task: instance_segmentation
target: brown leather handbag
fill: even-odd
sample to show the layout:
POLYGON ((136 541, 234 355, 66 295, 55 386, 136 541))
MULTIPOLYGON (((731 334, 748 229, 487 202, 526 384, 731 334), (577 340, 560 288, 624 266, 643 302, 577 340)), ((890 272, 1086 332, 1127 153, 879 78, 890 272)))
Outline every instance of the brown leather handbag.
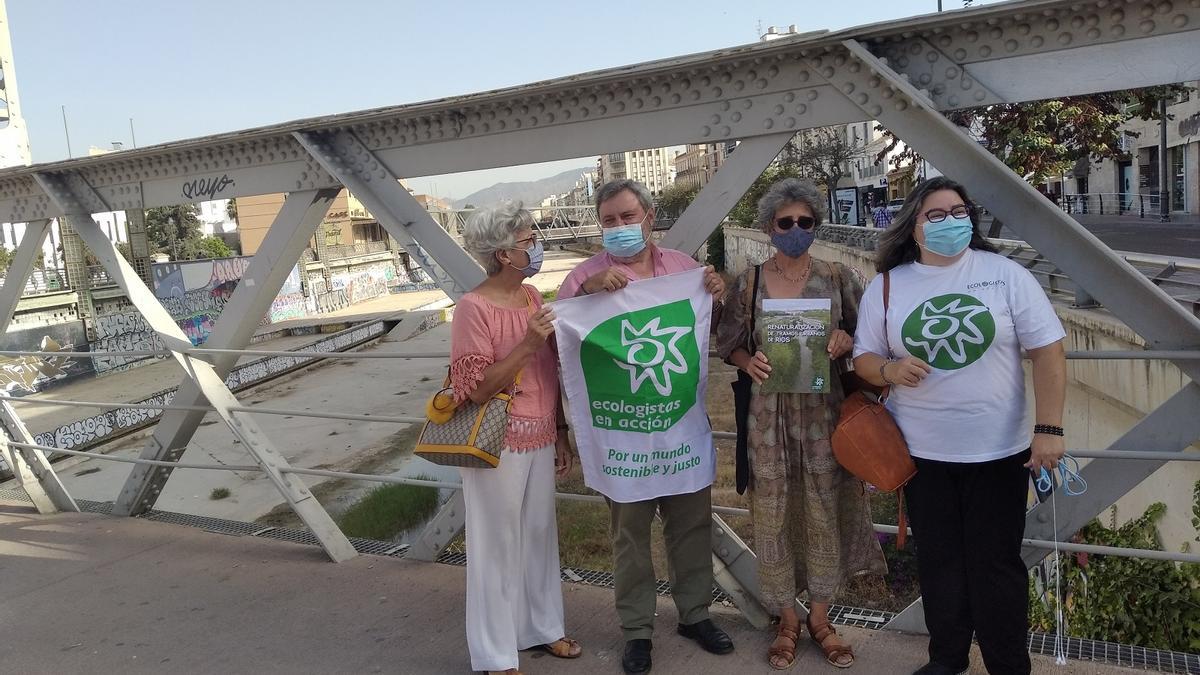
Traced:
MULTIPOLYGON (((897 548, 904 548, 907 536, 907 521, 903 503, 903 492, 901 488, 916 475, 916 467, 900 430, 884 405, 890 388, 885 386, 881 396, 867 390, 856 391, 846 397, 840 412, 840 418, 831 439, 833 453, 839 464, 856 477, 884 492, 896 492, 898 496, 898 525, 897 548)), ((890 274, 884 271, 883 289, 884 303, 884 334, 887 339, 887 314, 890 292, 890 274)), ((889 357, 893 353, 889 345, 889 357)))

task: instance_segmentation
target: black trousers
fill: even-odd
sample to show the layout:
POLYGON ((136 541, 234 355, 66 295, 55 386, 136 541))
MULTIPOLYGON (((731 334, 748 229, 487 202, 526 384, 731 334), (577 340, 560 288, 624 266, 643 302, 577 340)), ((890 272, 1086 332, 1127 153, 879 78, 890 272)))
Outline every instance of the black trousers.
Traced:
POLYGON ((1009 457, 982 463, 941 462, 916 458, 917 476, 904 488, 917 549, 918 572, 926 622, 930 635, 929 660, 958 672, 967 669, 972 636, 976 636, 988 671, 992 675, 1027 675, 1031 668, 1026 642, 1028 629, 1028 575, 1020 555, 1030 474, 1023 465, 1031 455, 1028 450, 1009 457))

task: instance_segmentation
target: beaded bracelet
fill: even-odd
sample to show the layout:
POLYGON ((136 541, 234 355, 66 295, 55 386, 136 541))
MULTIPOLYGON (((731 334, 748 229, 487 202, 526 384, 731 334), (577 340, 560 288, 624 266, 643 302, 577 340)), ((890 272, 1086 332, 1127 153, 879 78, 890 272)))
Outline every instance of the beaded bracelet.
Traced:
POLYGON ((893 362, 891 359, 888 359, 883 362, 880 367, 879 371, 881 378, 885 384, 890 385, 894 385, 895 383, 888 379, 885 373, 886 364, 887 365, 893 362))
POLYGON ((1034 433, 1039 434, 1059 436, 1064 436, 1064 429, 1060 426, 1041 424, 1036 424, 1034 428, 1034 433))

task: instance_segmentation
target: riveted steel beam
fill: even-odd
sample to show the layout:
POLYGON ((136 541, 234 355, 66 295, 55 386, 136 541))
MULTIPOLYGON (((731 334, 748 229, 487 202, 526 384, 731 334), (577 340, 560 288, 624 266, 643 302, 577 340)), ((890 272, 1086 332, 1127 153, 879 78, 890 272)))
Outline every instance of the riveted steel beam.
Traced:
POLYGON ((663 238, 661 245, 691 254, 700 248, 715 228, 719 227, 725 217, 794 135, 790 132, 757 137, 743 141, 715 173, 712 179, 700 191, 663 238))
POLYGON ((37 257, 41 255, 42 245, 49 230, 49 219, 39 219, 26 224, 25 232, 8 269, 3 284, 0 288, 0 333, 4 332, 12 319, 24 291, 28 278, 36 263, 37 257))
MULTIPOLYGON (((976 197, 1027 241, 1147 340, 1152 349, 1193 349, 1200 344, 1200 322, 1085 229, 1043 197, 961 129, 949 122, 933 105, 932 91, 920 91, 857 41, 847 40, 842 46, 812 55, 811 64, 823 78, 946 173, 968 186, 976 197)), ((1178 451, 1194 441, 1200 431, 1195 415, 1188 412, 1200 405, 1198 386, 1192 383, 1109 448, 1115 450, 1178 451)), ((1088 465, 1089 487, 1087 501, 1073 502, 1068 517, 1059 520, 1058 537, 1067 537, 1161 466, 1163 462, 1123 460, 1097 460, 1088 465)), ((891 621, 889 628, 912 630, 924 628, 922 609, 918 601, 891 621)), ((1045 530, 1045 512, 1040 505, 1028 517, 1037 531, 1045 530)), ((1176 360, 1175 365, 1195 380, 1200 373, 1200 364, 1176 360)), ((1026 552, 1027 563, 1045 556, 1044 550, 1026 552)))
MULTIPOLYGON (((1083 494, 1060 499, 1054 504, 1044 501, 1036 505, 1027 515, 1025 532, 1026 538, 1048 541, 1066 541, 1076 532, 1130 491, 1164 466, 1167 462, 1142 459, 1092 459, 1079 471, 1088 485, 1083 494)), ((1200 438, 1200 385, 1194 382, 1187 385, 1108 446, 1104 451, 1151 452, 1179 452, 1200 438)), ((1051 552, 1043 548, 1025 547, 1023 557, 1030 567, 1037 564, 1051 552)))
POLYGON ((165 344, 180 365, 208 401, 316 538, 332 560, 338 562, 357 556, 357 552, 300 478, 279 469, 290 468, 285 458, 276 450, 250 415, 231 411, 240 404, 210 363, 186 354, 191 345, 190 340, 89 214, 111 210, 85 180, 74 174, 40 173, 34 176, 45 192, 75 222, 78 233, 165 344))
MULTIPOLYGON (((766 608, 761 601, 757 558, 747 545, 715 512, 712 516, 712 558, 714 570, 714 581, 733 601, 749 622, 757 628, 764 629, 768 627, 776 608, 766 608)), ((797 603, 797 610, 803 614, 804 608, 797 603)))
POLYGON ((1197 67, 1196 43, 1200 22, 1200 6, 1188 0, 1167 0, 1163 2, 1106 2, 1010 5, 1010 11, 989 16, 955 18, 919 30, 858 38, 861 43, 917 88, 929 91, 932 102, 941 110, 1119 90, 1194 80, 1197 67), (979 83, 984 82, 999 100, 993 100, 979 83))
POLYGON ((78 512, 79 509, 41 450, 33 448, 18 448, 10 445, 9 440, 32 445, 35 441, 9 402, 0 402, 0 426, 4 427, 0 435, 0 455, 7 463, 20 487, 26 492, 39 514, 49 514, 64 511, 78 512))
MULTIPOLYGON (((321 222, 337 194, 337 190, 325 189, 290 193, 216 322, 204 346, 215 349, 240 349, 248 344, 307 243, 321 222)), ((154 433, 141 454, 141 458, 163 461, 177 461, 207 413, 174 409, 165 410, 155 427, 154 433)), ((171 474, 171 468, 136 464, 125 482, 111 510, 114 515, 137 515, 152 508, 171 474)), ((191 378, 185 378, 179 385, 173 402, 174 406, 195 406, 205 402, 204 394, 191 378)), ((223 380, 237 363, 237 355, 217 355, 211 359, 213 370, 223 380)))
POLYGON ((400 183, 398 178, 350 131, 340 130, 333 132, 297 132, 295 136, 299 143, 320 162, 324 169, 332 174, 356 196, 431 278, 435 280, 450 297, 456 300, 486 278, 479 265, 430 215, 400 183))
MULTIPOLYGON (((841 47, 813 56, 810 62, 822 77, 946 173, 970 186, 977 199, 1008 224, 1016 233, 1147 340, 1148 346, 1155 349, 1194 349, 1200 342, 1200 321, 1063 211, 1057 208, 960 128, 953 125, 931 105, 930 100, 857 42, 848 41, 841 47)), ((1200 364, 1181 360, 1175 364, 1194 379, 1200 380, 1200 364)))
POLYGON ((116 209, 133 209, 245 195, 336 187, 337 181, 295 140, 294 133, 348 129, 395 175, 409 177, 503 166, 670 144, 716 142, 870 119, 814 81, 806 64, 808 56, 853 37, 912 77, 917 86, 931 88, 936 106, 963 107, 988 102, 971 83, 979 81, 1009 102, 1196 79, 1193 45, 1200 33, 1200 7, 1190 0, 1143 3, 1034 0, 996 5, 823 34, 809 35, 585 74, 469 96, 307 120, 36 167, 0 171, 0 220, 20 222, 59 215, 56 205, 41 192, 32 176, 36 170, 77 170, 116 209))
POLYGON ((945 110, 967 107, 992 105, 1007 102, 1004 98, 990 90, 974 73, 970 66, 956 61, 925 39, 913 39, 886 49, 887 57, 881 56, 879 60, 895 70, 899 76, 923 91, 938 109, 945 110), (905 68, 896 68, 897 63, 905 63, 905 68))
POLYGON ((405 554, 406 558, 432 563, 465 528, 465 499, 462 490, 456 490, 412 542, 405 554))

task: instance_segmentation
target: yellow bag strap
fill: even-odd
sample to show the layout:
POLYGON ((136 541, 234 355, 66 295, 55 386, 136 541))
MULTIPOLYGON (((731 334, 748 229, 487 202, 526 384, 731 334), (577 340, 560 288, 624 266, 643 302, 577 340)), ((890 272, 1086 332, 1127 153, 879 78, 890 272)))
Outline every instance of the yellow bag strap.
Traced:
MULTIPOLYGON (((527 298, 527 315, 531 317, 534 312, 532 311, 535 307, 535 301, 531 295, 528 288, 523 285, 522 288, 525 289, 527 298)), ((510 388, 510 391, 515 394, 517 388, 519 387, 524 368, 523 368, 518 371, 510 388)))

